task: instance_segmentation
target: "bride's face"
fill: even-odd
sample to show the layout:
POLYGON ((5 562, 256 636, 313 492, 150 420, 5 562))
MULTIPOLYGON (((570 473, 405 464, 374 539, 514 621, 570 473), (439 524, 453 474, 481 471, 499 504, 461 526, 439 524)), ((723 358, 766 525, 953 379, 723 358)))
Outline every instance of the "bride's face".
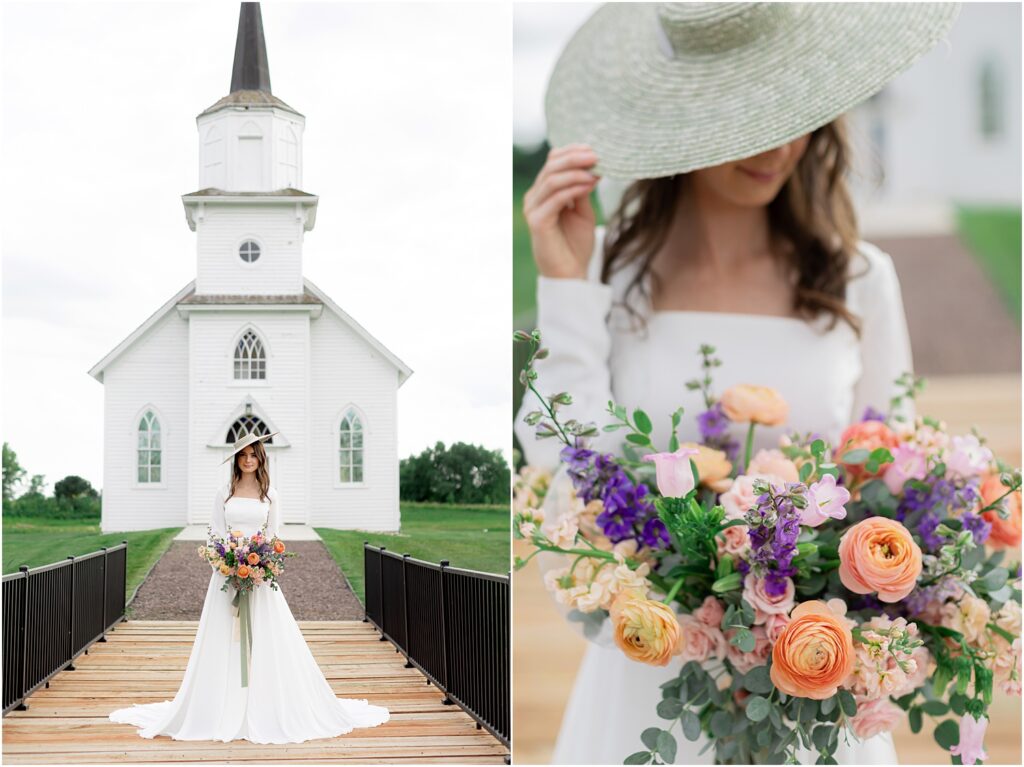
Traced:
POLYGON ((258 466, 259 461, 252 446, 248 446, 239 453, 238 461, 238 465, 243 474, 247 474, 254 473, 258 466))
POLYGON ((694 189, 700 194, 708 195, 738 206, 765 206, 773 200, 794 171, 809 142, 810 134, 806 134, 800 138, 778 147, 744 159, 693 171, 691 177, 694 189))

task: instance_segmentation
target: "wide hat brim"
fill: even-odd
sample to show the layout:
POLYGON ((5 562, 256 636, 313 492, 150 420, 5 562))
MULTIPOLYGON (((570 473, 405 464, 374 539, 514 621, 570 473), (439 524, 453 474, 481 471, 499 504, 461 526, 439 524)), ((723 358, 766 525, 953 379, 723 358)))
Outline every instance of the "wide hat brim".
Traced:
POLYGON ((280 433, 275 431, 275 432, 259 436, 252 434, 240 444, 234 447, 232 451, 222 462, 222 464, 227 462, 232 459, 235 455, 246 447, 256 442, 268 439, 280 433))
POLYGON ((658 3, 610 3, 600 8, 574 35, 559 58, 548 85, 545 101, 549 143, 555 147, 573 143, 587 143, 598 155, 597 174, 626 179, 657 178, 742 159, 785 144, 829 122, 871 96, 944 37, 959 12, 959 3, 905 3, 686 4, 691 15, 737 15, 743 6, 791 6, 781 11, 788 15, 733 47, 717 47, 698 36, 693 47, 674 45, 660 27, 658 3))

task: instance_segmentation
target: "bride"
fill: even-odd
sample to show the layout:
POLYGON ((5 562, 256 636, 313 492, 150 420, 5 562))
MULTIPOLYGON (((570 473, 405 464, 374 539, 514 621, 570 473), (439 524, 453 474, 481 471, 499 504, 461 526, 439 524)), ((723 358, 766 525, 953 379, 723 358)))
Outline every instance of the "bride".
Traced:
MULTIPOLYGON (((715 392, 742 382, 775 387, 791 406, 785 432, 816 432, 832 439, 870 407, 887 410, 897 377, 913 368, 898 279, 890 256, 857 237, 856 222, 845 182, 849 153, 842 113, 871 95, 943 35, 957 11, 952 4, 649 4, 611 3, 597 11, 566 46, 549 83, 546 104, 551 151, 523 203, 538 271, 537 324, 550 356, 535 365, 543 392, 573 394, 562 418, 602 424, 607 401, 644 410, 655 419, 654 444, 668 444, 667 418, 679 405, 685 408, 680 441, 702 441, 694 417, 705 409, 700 391, 687 390, 685 382, 703 377, 698 347, 709 343, 724 364, 713 371, 715 392), (605 230, 597 227, 589 196, 602 175, 631 180, 605 230)), ((631 661, 613 645, 608 620, 602 633, 591 638, 564 715, 552 762, 586 764, 617 763, 642 748, 639 733, 658 724, 659 685, 677 675, 681 661, 660 669, 631 661)), ((894 764, 897 758, 889 732, 859 742, 851 735, 835 754, 840 763, 894 764)), ((528 464, 555 468, 560 445, 538 440, 522 417, 537 406, 527 394, 515 425, 528 464)), ((711 763, 715 754, 703 738, 680 749, 676 763, 711 763)), ((555 525, 567 483, 562 475, 545 501, 545 525, 555 525)), ((590 445, 603 452, 620 452, 621 437, 604 432, 590 445)), ((776 448, 783 428, 760 428, 756 448, 776 448)), ((542 570, 562 565, 556 554, 538 556, 542 570)), ((815 755, 802 750, 800 760, 813 762, 815 755)))
MULTIPOLYGON (((254 743, 293 743, 345 734, 359 727, 374 727, 389 720, 389 710, 361 700, 336 698, 296 624, 282 591, 263 585, 255 587, 250 597, 253 631, 248 687, 241 686, 240 645, 231 590, 220 590, 226 578, 215 570, 211 577, 195 639, 182 682, 174 699, 117 710, 108 715, 111 721, 135 725, 143 738, 167 735, 176 740, 247 740, 254 743)), ((281 520, 279 495, 270 484, 266 453, 262 441, 274 435, 241 434, 225 462, 236 456, 230 483, 219 490, 213 507, 212 534, 223 537, 230 529, 252 535, 266 523, 268 537, 279 535, 281 520)))

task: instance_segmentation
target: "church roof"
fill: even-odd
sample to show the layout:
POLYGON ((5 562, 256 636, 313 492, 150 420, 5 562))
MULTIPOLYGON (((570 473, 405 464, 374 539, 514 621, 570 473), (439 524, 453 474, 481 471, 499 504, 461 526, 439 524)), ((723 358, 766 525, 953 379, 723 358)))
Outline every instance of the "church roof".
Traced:
POLYGON ((222 98, 202 112, 200 116, 216 111, 226 106, 253 106, 274 107, 289 111, 300 116, 304 116, 296 110, 271 93, 257 90, 242 90, 233 92, 222 98))
POLYGON ((334 302, 320 289, 304 277, 303 282, 304 289, 302 295, 195 295, 195 279, 189 282, 92 368, 87 372, 103 384, 103 371, 144 335, 178 304, 195 305, 227 305, 252 304, 256 305, 321 304, 328 309, 395 367, 399 374, 398 385, 402 385, 412 373, 411 369, 334 302))

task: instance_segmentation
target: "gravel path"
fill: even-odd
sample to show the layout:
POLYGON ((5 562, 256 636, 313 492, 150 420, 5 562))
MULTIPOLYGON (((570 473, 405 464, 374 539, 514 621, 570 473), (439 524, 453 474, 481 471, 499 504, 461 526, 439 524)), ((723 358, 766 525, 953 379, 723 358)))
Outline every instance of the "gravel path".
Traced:
MULTIPOLYGON (((364 616, 362 605, 349 587, 338 566, 320 541, 298 541, 289 543, 289 548, 299 555, 287 561, 286 570, 280 580, 281 588, 296 620, 362 620, 364 616)), ((129 608, 129 618, 148 620, 199 620, 211 573, 209 565, 202 561, 197 552, 198 542, 178 541, 172 543, 139 588, 129 608)))

